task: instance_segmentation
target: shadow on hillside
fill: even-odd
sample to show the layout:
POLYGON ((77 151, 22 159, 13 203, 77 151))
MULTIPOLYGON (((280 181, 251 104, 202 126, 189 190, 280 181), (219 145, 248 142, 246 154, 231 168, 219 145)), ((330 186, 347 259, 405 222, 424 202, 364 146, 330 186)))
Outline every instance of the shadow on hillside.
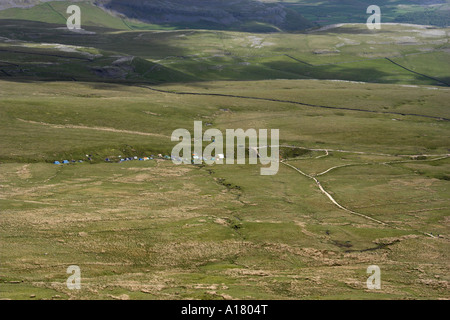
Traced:
MULTIPOLYGON (((345 65, 311 66, 291 60, 277 60, 250 66, 227 73, 214 72, 208 77, 200 79, 198 71, 203 62, 191 61, 183 72, 172 68, 170 64, 162 65, 152 62, 171 56, 188 57, 188 48, 170 45, 179 38, 173 35, 184 31, 154 32, 116 32, 116 30, 94 27, 85 28, 93 34, 77 34, 69 31, 60 25, 18 20, 0 20, 0 36, 12 39, 17 39, 37 44, 48 43, 88 47, 95 54, 99 53, 95 49, 100 50, 101 57, 90 58, 77 50, 62 48, 52 48, 48 49, 25 47, 19 42, 4 40, 0 42, 0 79, 12 81, 75 81, 132 84, 144 83, 151 84, 167 83, 198 82, 213 80, 265 80, 286 78, 293 79, 330 79, 384 83, 430 84, 437 85, 434 81, 396 67, 391 74, 381 64, 390 63, 380 59, 380 70, 373 65, 345 65), (128 56, 134 56, 132 64, 117 65, 117 60, 128 56)), ((231 63, 227 68, 234 68, 231 63)))
POLYGON ((252 32, 278 32, 278 28, 290 30, 302 30, 312 26, 301 14, 275 2, 268 3, 263 1, 251 0, 226 1, 222 0, 210 0, 206 1, 190 0, 145 1, 139 0, 109 0, 103 2, 102 7, 113 12, 117 12, 127 18, 166 27, 174 27, 180 29, 230 30, 252 32))
POLYGON ((402 73, 398 73, 396 69, 392 73, 381 70, 384 65, 390 62, 383 60, 379 60, 380 70, 372 65, 362 66, 338 65, 316 66, 309 66, 299 63, 288 61, 277 61, 267 62, 262 65, 273 70, 285 72, 296 75, 298 79, 304 79, 306 78, 324 80, 332 80, 355 81, 373 83, 404 84, 426 85, 445 86, 445 85, 431 79, 424 78, 423 76, 413 73, 409 73, 400 69, 402 73), (410 80, 404 78, 406 74, 410 80))
MULTIPOLYGON (((142 31, 139 33, 132 31, 128 32, 120 30, 89 26, 85 27, 86 33, 79 33, 68 30, 65 25, 47 23, 24 20, 6 20, 0 19, 0 37, 5 37, 10 39, 26 41, 38 43, 58 43, 68 45, 90 47, 102 50, 138 55, 143 58, 158 59, 163 58, 169 55, 180 56, 185 55, 185 50, 179 47, 170 45, 165 38, 164 33, 149 31, 142 31), (147 35, 144 40, 140 36, 142 33, 147 35)), ((176 32, 184 32, 182 31, 173 31, 176 32)))
POLYGON ((171 31, 164 33, 147 31, 137 32, 129 32, 99 27, 87 27, 82 33, 72 32, 62 25, 22 20, 2 20, 0 22, 0 79, 19 81, 35 80, 52 81, 127 82, 144 82, 153 83, 194 81, 194 77, 168 67, 152 62, 170 56, 186 56, 186 50, 179 46, 170 45, 177 37, 173 37, 167 42, 167 34, 174 35, 171 31), (116 62, 122 58, 130 58, 132 62, 116 62))

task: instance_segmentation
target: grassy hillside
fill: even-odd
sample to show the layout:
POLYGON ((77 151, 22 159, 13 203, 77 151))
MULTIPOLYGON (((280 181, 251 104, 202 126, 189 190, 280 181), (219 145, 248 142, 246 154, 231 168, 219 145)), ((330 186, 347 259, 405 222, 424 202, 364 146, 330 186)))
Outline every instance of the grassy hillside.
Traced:
MULTIPOLYGON (((0 10, 0 244, 0 299, 447 299, 450 277, 448 271, 449 250, 450 88, 448 28, 383 24, 382 30, 368 30, 364 24, 347 24, 296 33, 281 32, 274 23, 254 21, 239 26, 240 30, 177 29, 176 25, 154 25, 110 15, 97 8, 84 3, 83 31, 73 32, 65 28, 64 10, 67 2, 51 2, 28 9, 0 10), (280 129, 280 164, 278 175, 260 176, 261 165, 175 165, 161 156, 169 155, 175 143, 170 140, 174 129, 185 128, 192 132, 194 121, 202 121, 205 129, 280 129), (367 266, 379 265, 382 276, 382 290, 367 290, 367 266), (67 290, 67 266, 81 266, 82 290, 67 290), (150 161, 123 161, 119 159, 149 156, 150 161), (243 28, 258 29, 262 33, 242 32, 243 28), (53 164, 66 159, 69 164, 53 164), (265 33, 272 27, 277 33, 265 33)), ((367 2, 346 2, 356 8, 367 2)))
POLYGON ((2 80, 0 99, 1 156, 0 175, 2 212, 0 219, 3 263, 1 267, 0 294, 2 298, 40 299, 77 298, 122 299, 232 299, 332 299, 438 298, 446 296, 448 244, 447 206, 449 161, 448 156, 449 122, 422 117, 326 109, 294 104, 241 98, 185 95, 181 98, 174 92, 224 93, 250 97, 273 98, 378 111, 393 111, 450 117, 448 112, 449 90, 420 87, 391 86, 323 81, 287 80, 242 83, 220 82, 159 86, 165 93, 137 87, 114 84, 54 82, 45 84, 9 82, 2 80), (297 153, 282 149, 287 163, 315 176, 340 203, 351 210, 381 221, 386 225, 346 212, 333 205, 312 180, 282 164, 277 176, 259 176, 259 166, 175 166, 169 161, 105 163, 104 157, 137 156, 171 152, 170 133, 175 128, 191 128, 194 120, 201 120, 219 128, 280 128, 281 143, 307 148, 297 153), (383 290, 372 291, 365 289, 366 269, 371 263, 382 267, 383 290), (70 291, 65 287, 66 267, 73 264, 80 265, 82 272, 82 291, 70 291), (82 158, 85 162, 60 166, 48 163, 55 160, 82 158), (427 155, 415 161, 411 155, 427 155), (87 161, 86 154, 92 155, 92 162, 87 161))
POLYGON ((336 149, 344 148, 348 143, 366 152, 412 154, 447 153, 447 122, 418 117, 417 119, 393 114, 371 114, 363 111, 392 112, 449 118, 447 98, 449 93, 448 89, 411 88, 397 85, 388 90, 382 85, 369 85, 327 81, 323 82, 302 80, 296 81, 280 80, 279 81, 196 83, 192 85, 172 85, 158 88, 174 93, 160 93, 140 87, 111 84, 95 84, 71 82, 58 82, 45 84, 47 89, 41 89, 39 84, 24 84, 2 81, 2 127, 11 140, 4 139, 2 147, 2 160, 13 160, 19 155, 25 161, 53 161, 63 157, 78 158, 95 151, 89 148, 97 148, 100 162, 107 157, 110 147, 119 152, 119 147, 131 138, 137 143, 131 145, 134 149, 155 153, 154 144, 168 153, 174 144, 167 141, 174 129, 192 126, 191 120, 202 120, 224 129, 229 125, 240 127, 282 127, 284 144, 299 141, 305 146, 313 148, 318 146, 326 140, 328 147, 336 149), (80 128, 57 128, 65 125, 98 128, 108 127, 133 132, 145 132, 155 134, 123 136, 119 131, 116 136, 118 140, 110 140, 114 133, 103 133, 109 138, 97 141, 98 132, 80 128), (350 108, 356 111, 333 110, 269 101, 208 96, 209 92, 237 96, 284 100, 314 105, 322 105, 338 108, 350 108), (176 92, 194 92, 206 94, 203 96, 176 96, 176 92), (421 128, 412 129, 416 124, 429 127, 433 134, 426 134, 421 128), (84 142, 80 144, 78 133, 93 135, 84 142), (381 137, 367 129, 373 125, 375 130, 380 130, 381 137), (349 126, 358 135, 350 134, 343 129, 349 126), (347 112, 358 120, 353 121, 347 116, 347 112), (401 146, 394 142, 403 137, 401 146), (228 113, 219 110, 231 109, 235 111, 228 113), (411 119, 397 122, 391 119, 411 119), (323 115, 330 115, 326 122, 323 115), (16 148, 19 141, 22 148, 16 148), (337 127, 330 128, 330 123, 337 127), (25 97, 22 92, 28 93, 25 97))
POLYGON ((100 50, 90 47, 85 47, 55 44, 40 44, 16 42, 14 46, 0 44, 0 78, 19 81, 28 80, 41 80, 52 81, 57 80, 119 82, 138 82, 155 83, 171 81, 175 82, 184 81, 192 81, 194 78, 164 66, 137 57, 100 50))
POLYGON ((32 68, 25 57, 11 55, 11 51, 46 50, 51 54, 68 45, 83 47, 76 50, 99 52, 103 57, 95 57, 82 67, 77 67, 72 78, 87 81, 90 73, 97 82, 99 73, 93 72, 93 67, 118 69, 113 64, 119 57, 134 56, 131 69, 116 70, 119 76, 115 77, 106 72, 100 72, 105 80, 124 79, 137 82, 155 81, 178 82, 182 81, 292 79, 334 79, 383 83, 426 84, 446 86, 450 83, 448 42, 447 29, 428 29, 420 26, 414 27, 390 25, 377 32, 369 32, 364 25, 354 24, 303 34, 278 33, 274 34, 255 34, 238 32, 185 30, 173 31, 113 31, 95 27, 86 27, 90 34, 74 33, 64 29, 57 29, 58 25, 14 20, 0 20, 3 51, 1 55, 3 63, 1 77, 8 77, 5 72, 14 77, 57 78, 55 74, 68 75, 61 68, 67 61, 54 64, 58 58, 41 55, 32 68), (46 43, 59 43, 64 47, 54 50, 46 43), (53 74, 37 73, 36 68, 44 69, 53 74), (7 39, 21 39, 14 44, 7 39), (40 66, 37 61, 46 64, 40 66))
MULTIPOLYGON (((197 0, 181 1, 177 0, 163 1, 155 0, 151 1, 135 0, 131 1, 113 0, 104 0, 98 1, 84 0, 76 2, 85 14, 85 25, 98 25, 120 29, 137 29, 135 30, 186 28, 259 32, 298 31, 321 25, 340 23, 365 23, 368 17, 366 10, 374 1, 365 0, 312 1, 306 0, 268 1, 239 0, 230 2, 197 0)), ((382 22, 394 22, 449 27, 450 1, 446 0, 421 1, 391 0, 383 0, 376 3, 382 10, 382 22)), ((31 1, 8 0, 8 2, 0 6, 0 17, 13 18, 54 23, 61 22, 62 18, 67 16, 64 10, 74 2, 62 1, 31 1)))
MULTIPOLYGON (((99 1, 93 2, 88 0, 75 3, 81 8, 82 16, 82 25, 91 26, 99 26, 118 29, 131 29, 135 30, 158 29, 190 28, 201 29, 221 29, 238 30, 250 32, 277 32, 281 29, 288 30, 302 30, 314 26, 297 12, 274 3, 268 4, 251 0, 240 0, 236 2, 210 1, 193 0, 189 2, 176 0, 164 1, 124 1, 116 0, 99 1)), ((16 7, 0 11, 0 18, 10 18, 51 23, 65 23, 68 16, 66 12, 68 6, 74 3, 69 1, 52 1, 40 3, 37 1, 28 6, 24 7, 19 2, 16 7)))
MULTIPOLYGON (((65 26, 67 19, 69 16, 66 12, 69 5, 74 3, 66 1, 58 2, 53 1, 44 3, 28 8, 12 8, 0 11, 0 19, 10 19, 12 18, 21 20, 38 21, 47 23, 58 24, 65 26)), ((76 3, 80 8, 82 13, 81 18, 81 22, 82 26, 95 26, 116 29, 128 30, 130 29, 124 21, 107 13, 103 10, 89 3, 76 3)))

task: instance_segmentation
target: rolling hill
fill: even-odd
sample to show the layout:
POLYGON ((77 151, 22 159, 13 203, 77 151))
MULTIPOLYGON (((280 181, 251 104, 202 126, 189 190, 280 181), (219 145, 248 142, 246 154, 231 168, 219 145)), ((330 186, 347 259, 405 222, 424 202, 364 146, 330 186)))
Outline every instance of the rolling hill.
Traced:
POLYGON ((421 15, 415 25, 394 23, 400 16, 435 10, 444 12, 448 1, 379 1, 385 13, 382 30, 368 30, 365 24, 367 1, 320 1, 296 0, 258 2, 249 0, 77 1, 82 10, 82 30, 70 31, 66 27, 68 1, 3 0, 0 9, 0 239, 0 299, 180 299, 219 300, 246 299, 446 299, 449 291, 450 208, 448 202, 450 186, 450 67, 449 28, 423 25, 421 15), (272 176, 261 176, 259 164, 214 165, 174 165, 169 156, 176 142, 171 139, 172 132, 182 127, 192 132, 194 121, 201 121, 207 129, 279 129, 279 172, 272 176), (367 287, 367 266, 376 265, 381 268, 381 288, 373 291, 367 287), (80 291, 67 288, 67 267, 79 265, 82 277, 80 291), (326 27, 305 29, 310 23, 299 16, 326 27))

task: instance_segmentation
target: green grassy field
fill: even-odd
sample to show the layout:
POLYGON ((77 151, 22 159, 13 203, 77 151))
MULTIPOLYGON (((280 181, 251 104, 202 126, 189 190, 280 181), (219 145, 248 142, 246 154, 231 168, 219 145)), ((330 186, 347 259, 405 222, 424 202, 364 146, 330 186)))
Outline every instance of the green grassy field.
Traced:
POLYGON ((66 3, 51 3, 28 9, 0 10, 0 299, 442 299, 449 298, 449 250, 450 109, 448 29, 384 24, 380 31, 370 31, 360 23, 299 33, 257 33, 217 30, 173 30, 153 25, 130 26, 131 22, 86 8, 86 34, 69 32, 60 14, 66 3), (170 138, 174 129, 185 128, 192 132, 194 121, 203 121, 204 129, 280 129, 281 161, 278 175, 260 176, 260 165, 175 165, 155 155, 168 155, 175 144, 170 138), (382 290, 367 290, 367 266, 378 265, 381 269, 382 290), (81 267, 82 290, 69 290, 66 284, 70 264, 81 267), (156 156, 150 161, 105 162, 105 157, 117 160, 119 155, 126 157, 156 156), (52 164, 60 160, 79 161, 63 165, 52 164))
MULTIPOLYGON (((1 105, 2 149, 1 176, 1 235, 2 239, 1 296, 7 298, 179 299, 187 298, 208 299, 299 299, 437 298, 446 296, 448 244, 447 236, 449 160, 438 155, 448 153, 448 122, 411 116, 399 117, 361 112, 341 112, 282 103, 202 96, 179 97, 175 94, 154 92, 140 87, 105 84, 53 82, 45 85, 2 81, 1 105), (281 128, 282 144, 330 150, 327 157, 323 150, 291 155, 287 162, 317 177, 322 184, 344 207, 387 223, 382 225, 339 209, 321 192, 313 181, 282 165, 278 174, 271 177, 259 176, 259 166, 176 166, 165 160, 116 164, 101 163, 105 157, 121 154, 129 156, 171 152, 170 133, 176 128, 190 128, 195 120, 202 120, 220 128, 281 128), (369 264, 379 264, 383 272, 383 289, 375 292, 365 289, 365 270, 369 264), (82 291, 69 291, 65 285, 65 269, 74 263, 82 269, 82 291), (92 154, 93 162, 59 166, 49 163, 55 160, 85 158, 85 153, 92 154), (429 154, 425 160, 412 160, 410 155, 429 154), (322 174, 326 169, 343 166, 322 174), (118 130, 104 132, 103 127, 118 130)), ((411 88, 398 85, 387 91, 384 85, 280 80, 248 83, 220 82, 158 87, 170 91, 212 92, 264 97, 273 97, 348 106, 348 100, 342 91, 352 95, 351 104, 375 111, 390 109, 448 116, 448 89, 411 88), (419 103, 425 95, 428 101, 419 103)))

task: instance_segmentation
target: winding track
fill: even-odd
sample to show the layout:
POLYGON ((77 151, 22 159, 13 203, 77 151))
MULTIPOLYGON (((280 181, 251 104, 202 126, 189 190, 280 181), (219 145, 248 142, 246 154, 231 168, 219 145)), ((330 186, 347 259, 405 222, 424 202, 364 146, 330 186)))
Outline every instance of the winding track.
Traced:
MULTIPOLYGON (((318 186, 321 192, 327 196, 333 204, 334 204, 341 209, 347 212, 364 218, 385 226, 388 226, 388 224, 384 222, 371 217, 351 210, 343 206, 336 201, 323 187, 318 179, 302 171, 298 168, 292 165, 287 163, 283 160, 282 159, 281 163, 293 169, 304 176, 315 181, 315 182, 318 186)), ((257 154, 259 158, 260 156, 258 149, 260 148, 253 148, 253 149, 257 154)), ((326 151, 326 155, 324 156, 326 156, 330 155, 328 151, 326 151)))
POLYGON ((315 182, 318 186, 321 192, 325 194, 331 201, 334 204, 341 209, 354 215, 356 215, 372 221, 385 226, 388 226, 388 224, 384 222, 371 217, 351 210, 347 208, 346 208, 340 204, 324 189, 319 181, 314 177, 305 173, 296 167, 283 161, 281 161, 281 163, 293 169, 303 175, 315 181, 315 182))
MULTIPOLYGON (((387 223, 358 212, 349 209, 338 203, 323 187, 320 182, 315 176, 323 175, 330 171, 338 168, 345 167, 353 165, 371 165, 370 163, 352 164, 332 167, 325 171, 314 176, 308 174, 302 171, 298 168, 282 160, 281 163, 287 166, 301 174, 306 177, 314 181, 317 185, 322 193, 326 195, 334 205, 343 210, 351 214, 364 218, 382 225, 397 229, 398 228, 387 223)), ((310 149, 301 147, 289 146, 285 146, 281 145, 278 147, 287 147, 304 149, 316 151, 326 151, 326 154, 320 157, 328 156, 330 149, 310 149)), ((450 157, 450 154, 446 154, 444 155, 427 155, 430 156, 438 156, 438 158, 426 160, 422 161, 436 161, 448 158, 450 157)), ((391 164, 411 162, 415 162, 418 160, 402 160, 398 161, 391 161, 383 162, 380 164, 391 164)), ((418 230, 413 230, 431 238, 436 238, 436 236, 426 232, 418 230)), ((339 152, 353 153, 358 154, 373 154, 364 152, 354 151, 339 150, 339 152)), ((400 155, 406 158, 406 156, 411 157, 411 155, 400 155)), ((254 151, 256 151, 259 157, 258 148, 254 151)))

